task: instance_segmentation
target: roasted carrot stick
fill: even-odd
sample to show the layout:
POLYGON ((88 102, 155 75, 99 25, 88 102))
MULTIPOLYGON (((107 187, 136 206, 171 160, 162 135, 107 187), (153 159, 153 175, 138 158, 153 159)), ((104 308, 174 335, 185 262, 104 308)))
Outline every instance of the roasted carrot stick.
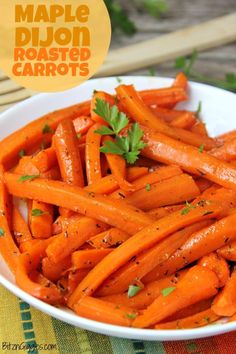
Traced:
MULTIPOLYGON (((144 90, 140 91, 139 94, 142 99, 145 103, 146 105, 150 106, 154 105, 167 106, 171 105, 172 106, 179 102, 187 100, 187 97, 186 90, 181 87, 170 87, 166 88, 156 89, 144 90)), ((126 104, 123 105, 126 106, 126 104)))
POLYGON ((101 127, 101 124, 97 123, 98 124, 93 125, 89 130, 86 137, 86 169, 88 185, 94 183, 98 181, 102 178, 101 168, 100 153, 101 135, 96 133, 95 131, 101 127))
POLYGON ((98 292, 98 296, 104 296, 114 294, 122 293, 128 289, 129 285, 136 284, 136 282, 140 280, 148 273, 159 264, 166 260, 195 232, 212 223, 208 220, 204 220, 206 221, 199 222, 174 233, 160 242, 156 245, 145 252, 141 253, 136 257, 134 257, 126 264, 122 267, 116 272, 111 275, 104 283, 98 292))
POLYGON ((52 241, 56 239, 59 236, 57 235, 55 236, 53 236, 47 239, 33 239, 25 242, 20 245, 20 249, 21 253, 31 253, 33 252, 41 255, 41 258, 44 258, 46 255, 46 249, 52 241))
POLYGON ((144 137, 147 147, 142 150, 142 154, 145 156, 164 163, 171 164, 177 164, 186 171, 194 174, 199 175, 227 188, 236 190, 236 169, 229 164, 221 161, 205 152, 183 143, 158 133, 156 133, 147 128, 143 128, 145 132, 144 137))
POLYGON ((117 270, 129 260, 146 249, 150 248, 169 235, 183 227, 185 227, 201 220, 208 219, 217 215, 222 211, 222 207, 213 202, 206 205, 201 204, 192 209, 186 214, 182 214, 181 212, 177 212, 159 220, 145 228, 133 236, 107 256, 95 267, 81 283, 72 295, 68 304, 71 306, 80 300, 84 295, 92 295, 95 291, 108 276, 117 270), (112 269, 110 266, 112 263, 112 269))
POLYGON ((72 254, 72 267, 75 269, 90 269, 92 268, 98 263, 107 255, 113 251, 110 249, 105 249, 97 250, 93 249, 91 250, 81 250, 77 251, 72 254))
POLYGON ((80 155, 77 142, 77 138, 75 130, 72 121, 68 119, 69 120, 64 120, 59 124, 57 128, 53 140, 57 158, 59 164, 62 180, 70 184, 82 187, 84 186, 84 180, 82 167, 80 155))
POLYGON ((121 305, 127 306, 139 310, 143 310, 148 306, 160 295, 162 290, 176 285, 179 281, 185 275, 187 270, 183 270, 175 274, 158 280, 150 283, 146 284, 144 288, 140 289, 140 290, 136 295, 132 297, 128 297, 127 292, 120 294, 110 295, 100 298, 103 300, 121 305))
POLYGON ((12 224, 13 234, 17 244, 19 246, 23 243, 28 241, 31 240, 32 240, 32 236, 30 232, 29 228, 26 222, 20 213, 17 207, 14 204, 12 211, 12 224))
POLYGON ((83 102, 70 107, 65 108, 48 114, 28 124, 16 132, 7 137, 1 141, 0 146, 0 163, 4 164, 5 167, 8 168, 12 167, 17 161, 19 157, 18 153, 23 149, 27 153, 34 146, 37 148, 43 142, 47 143, 47 142, 51 141, 52 134, 51 131, 53 131, 62 120, 66 119, 70 119, 72 120, 82 115, 87 115, 89 112, 90 102, 83 102))
POLYGON ((219 140, 221 144, 225 143, 225 142, 236 138, 236 130, 232 130, 232 131, 225 133, 217 137, 217 140, 219 140))
POLYGON ((73 124, 76 132, 76 134, 80 134, 81 135, 86 134, 89 129, 94 123, 94 122, 90 117, 86 116, 81 116, 73 120, 73 124))
POLYGON ((88 192, 76 186, 71 186, 60 181, 44 180, 39 178, 29 181, 24 181, 24 188, 22 188, 22 183, 19 182, 19 175, 9 173, 5 173, 4 176, 5 181, 10 193, 16 196, 30 199, 34 199, 48 203, 64 207, 87 216, 103 221, 128 233, 132 234, 138 231, 152 222, 152 219, 139 210, 127 204, 120 200, 115 200, 109 197, 88 192))
POLYGON ((144 188, 135 192, 130 196, 127 199, 131 204, 145 211, 150 209, 179 203, 183 202, 187 200, 191 200, 199 195, 200 191, 192 177, 186 174, 180 174, 182 175, 172 177, 163 181, 154 184, 149 188, 144 188))
POLYGON ((194 113, 190 112, 187 112, 173 119, 170 123, 170 125, 177 128, 188 129, 192 128, 196 121, 196 117, 195 117, 194 113))
POLYGON ((53 147, 52 147, 42 150, 35 155, 36 156, 31 157, 31 161, 38 169, 41 173, 45 172, 49 170, 57 165, 57 160, 55 150, 53 147))
POLYGON ((201 258, 198 262, 198 264, 204 267, 207 267, 213 271, 214 271, 217 276, 219 280, 219 286, 222 287, 226 284, 229 278, 230 274, 229 267, 225 259, 216 254, 216 253, 213 252, 201 258))
POLYGON ((183 208, 183 204, 177 204, 179 205, 175 205, 163 207, 152 209, 148 211, 148 214, 155 218, 155 220, 158 220, 174 212, 182 209, 183 208))
POLYGON ((236 231, 234 227, 234 223, 236 222, 236 212, 234 214, 226 217, 216 222, 212 225, 205 228, 195 233, 183 244, 179 250, 178 250, 165 262, 156 267, 152 272, 148 274, 144 281, 147 282, 154 280, 163 275, 172 274, 176 271, 191 263, 200 258, 216 250, 236 238, 236 231))
POLYGON ((47 238, 51 236, 52 234, 52 228, 53 222, 54 210, 52 205, 34 200, 33 200, 31 204, 31 208, 29 210, 29 223, 31 232, 33 237, 36 238, 47 238))
POLYGON ((164 319, 185 307, 211 297, 217 293, 217 289, 219 285, 218 279, 214 272, 207 268, 203 267, 197 265, 189 269, 189 270, 183 278, 176 286, 171 289, 172 291, 168 294, 162 293, 143 313, 135 319, 132 325, 133 327, 144 328, 163 321, 164 319))
POLYGON ((196 124, 192 126, 190 130, 194 133, 202 136, 208 136, 208 134, 205 123, 204 123, 199 120, 195 123, 196 124))
POLYGON ((222 247, 217 250, 217 254, 224 258, 225 259, 231 261, 236 261, 236 241, 233 241, 222 247))
POLYGON ((187 113, 192 114, 195 118, 195 116, 194 112, 189 111, 185 110, 178 110, 170 109, 158 106, 154 106, 156 107, 152 107, 152 111, 160 118, 167 122, 167 123, 171 123, 174 119, 180 118, 179 117, 184 115, 187 113))
POLYGON ((210 181, 204 178, 200 177, 199 177, 195 179, 195 183, 196 183, 201 193, 205 191, 207 189, 212 186, 213 183, 210 181))
POLYGON ((181 87, 186 90, 187 90, 188 84, 188 79, 186 75, 182 72, 181 72, 179 73, 178 73, 172 85, 172 87, 181 87))
POLYGON ((208 138, 197 135, 189 131, 183 129, 171 127, 166 123, 160 119, 147 107, 138 94, 135 90, 133 86, 121 85, 116 89, 118 96, 122 103, 126 106, 130 116, 136 121, 142 125, 159 133, 161 133, 173 138, 198 147, 202 144, 204 144, 206 150, 208 150, 215 147, 215 143, 213 139, 208 138))
POLYGON ((220 316, 233 316, 236 312, 236 273, 235 268, 232 273, 230 278, 223 289, 217 296, 214 300, 211 308, 212 308, 213 312, 220 316))
POLYGON ((130 327, 134 317, 138 314, 136 311, 130 308, 123 306, 118 306, 115 304, 111 303, 95 298, 89 297, 85 297, 80 303, 76 304, 75 308, 75 312, 80 316, 84 317, 98 321, 108 323, 115 325, 125 326, 130 327))
POLYGON ((42 261, 42 272, 44 276, 48 279, 53 282, 56 282, 62 275, 64 271, 71 267, 71 257, 68 257, 64 259, 57 263, 52 262, 48 257, 44 257, 42 261))
POLYGON ((229 161, 228 162, 236 159, 236 138, 225 142, 222 146, 214 149, 209 152, 212 156, 214 156, 220 160, 227 161, 229 161))
POLYGON ((210 308, 204 311, 203 311, 191 316, 174 321, 161 323, 155 326, 155 329, 167 329, 165 330, 172 329, 187 329, 200 327, 205 326, 219 319, 220 316, 216 315, 210 308))
POLYGON ((110 229, 98 234, 98 235, 91 237, 87 242, 93 247, 97 249, 104 249, 115 246, 118 246, 128 239, 131 236, 126 233, 116 228, 110 228, 110 229))

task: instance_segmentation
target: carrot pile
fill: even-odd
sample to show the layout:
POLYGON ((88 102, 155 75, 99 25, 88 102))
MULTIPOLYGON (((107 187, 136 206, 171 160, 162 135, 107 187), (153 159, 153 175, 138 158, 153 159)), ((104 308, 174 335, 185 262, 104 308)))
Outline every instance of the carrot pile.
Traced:
POLYGON ((177 109, 175 104, 188 99, 188 79, 180 72, 171 87, 141 91, 137 91, 132 85, 120 84, 114 95, 96 90, 91 100, 46 115, 15 132, 0 142, 0 253, 15 276, 16 282, 24 291, 50 304, 67 306, 80 316, 107 323, 138 328, 167 329, 195 328, 208 325, 226 316, 231 321, 236 319, 236 187, 236 131, 214 138, 210 138, 198 112, 177 109), (19 208, 18 199, 23 199, 28 213, 27 220, 23 217, 19 208))

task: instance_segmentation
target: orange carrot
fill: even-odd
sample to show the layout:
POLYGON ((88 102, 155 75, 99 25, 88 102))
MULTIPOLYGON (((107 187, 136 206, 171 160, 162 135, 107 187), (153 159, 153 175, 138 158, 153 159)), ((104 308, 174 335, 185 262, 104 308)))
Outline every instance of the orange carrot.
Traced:
POLYGON ((57 165, 57 160, 55 151, 53 147, 52 147, 45 149, 38 152, 35 156, 31 157, 31 161, 38 169, 41 173, 45 172, 49 170, 57 165))
POLYGON ((13 234, 18 246, 19 246, 23 243, 28 241, 32 239, 32 235, 31 234, 28 226, 26 222, 20 213, 17 207, 14 204, 12 211, 12 224, 13 234))
POLYGON ((172 87, 181 87, 186 90, 188 86, 188 79, 186 75, 182 72, 178 73, 172 85, 172 87))
POLYGON ((86 169, 88 184, 91 184, 96 182, 100 180, 102 176, 101 172, 100 151, 101 135, 96 133, 95 131, 102 125, 100 124, 94 124, 89 130, 86 137, 86 169))
POLYGON ((225 143, 225 142, 236 138, 236 130, 232 130, 232 131, 225 133, 217 137, 217 139, 221 144, 225 143))
POLYGON ((230 274, 229 267, 227 263, 223 258, 216 254, 216 253, 213 252, 201 258, 198 262, 198 264, 204 267, 207 267, 213 271, 214 271, 217 276, 219 280, 219 286, 222 287, 226 284, 229 278, 230 274))
POLYGON ((133 86, 121 85, 116 89, 118 96, 122 103, 126 106, 130 116, 136 121, 142 125, 159 133, 162 133, 166 135, 175 139, 181 140, 184 142, 198 147, 202 144, 204 144, 206 150, 208 150, 215 147, 215 143, 213 139, 208 138, 197 135, 189 131, 183 129, 171 127, 166 123, 160 119, 147 107, 138 94, 135 90, 133 86))
POLYGON ((128 289, 129 285, 136 284, 136 282, 140 280, 148 273, 159 264, 168 259, 193 233, 212 223, 208 220, 204 220, 206 221, 199 222, 174 233, 160 242, 156 245, 145 252, 141 253, 136 257, 131 258, 131 260, 117 271, 111 275, 111 277, 106 280, 98 292, 98 296, 104 296, 114 294, 122 293, 128 289))
POLYGON ((73 120, 74 127, 76 132, 76 134, 81 134, 79 135, 86 134, 89 129, 94 123, 94 122, 90 117, 86 116, 81 116, 73 120))
POLYGON ((29 223, 31 232, 33 237, 36 238, 47 238, 51 236, 52 234, 52 228, 53 222, 54 210, 52 205, 33 200, 31 204, 31 208, 29 210, 29 223))
POLYGON ((155 218, 155 220, 158 220, 174 212, 182 209, 183 208, 183 204, 178 204, 180 205, 175 205, 163 207, 152 209, 148 211, 148 214, 155 218))
POLYGON ((195 183, 196 183, 200 191, 200 192, 204 192, 207 189, 212 186, 212 182, 204 178, 200 177, 199 177, 195 179, 195 183))
POLYGON ((87 242, 93 247, 97 249, 104 249, 115 246, 118 246, 128 239, 131 236, 126 233, 116 228, 110 228, 110 229, 98 234, 98 235, 91 237, 87 242))
POLYGON ((108 276, 117 270, 129 260, 146 249, 150 248, 169 235, 174 232, 185 226, 185 227, 199 221, 211 218, 219 214, 222 210, 221 206, 213 202, 206 205, 201 204, 190 210, 188 214, 183 214, 180 212, 176 212, 167 217, 163 218, 148 226, 130 238, 102 260, 88 275, 81 283, 72 295, 69 302, 70 306, 72 306, 81 299, 84 295, 92 295, 95 291, 108 276))
POLYGON ((96 91, 98 92, 94 92, 91 102, 91 105, 90 112, 92 120, 98 123, 105 125, 107 125, 107 124, 101 117, 97 115, 94 111, 96 107, 96 103, 97 99, 100 99, 106 101, 111 106, 113 106, 115 103, 115 98, 111 95, 105 92, 101 91, 96 91))
POLYGON ((206 309, 208 310, 203 311, 191 316, 174 321, 161 323, 155 326, 155 329, 166 329, 164 330, 173 329, 187 329, 200 327, 205 326, 219 319, 220 316, 216 315, 211 309, 206 309))
POLYGON ((70 107, 65 108, 48 114, 28 124, 19 130, 2 140, 0 144, 0 161, 6 168, 10 168, 16 163, 19 158, 19 153, 23 148, 26 153, 34 146, 36 148, 41 145, 42 142, 46 143, 51 141, 52 134, 51 131, 55 129, 60 122, 65 119, 70 119, 72 120, 82 115, 87 115, 89 112, 90 102, 83 102, 70 107))
POLYGON ((196 125, 193 125, 191 129, 190 129, 192 133, 198 134, 202 136, 208 136, 208 134, 205 123, 204 123, 199 120, 194 124, 196 125))
POLYGON ((184 271, 179 272, 174 275, 169 276, 150 283, 146 284, 144 288, 139 291, 136 295, 132 297, 128 297, 127 292, 120 294, 110 295, 100 298, 103 300, 121 305, 127 306, 135 309, 140 310, 144 309, 148 306, 160 295, 162 290, 169 287, 174 286, 181 280, 186 273, 186 270, 182 270, 184 271))
MULTIPOLYGON (((145 104, 149 106, 156 105, 166 106, 167 105, 174 105, 179 102, 187 100, 187 95, 185 90, 181 87, 170 87, 166 88, 156 89, 143 90, 139 92, 139 94, 142 99, 145 103, 145 104)), ((126 104, 123 105, 126 106, 126 104)))
POLYGON ((212 307, 213 312, 220 316, 233 316, 236 312, 236 273, 235 268, 232 273, 230 278, 223 289, 216 297, 213 302, 212 307))
POLYGON ((91 250, 81 250, 77 251, 72 254, 72 267, 75 269, 90 269, 92 268, 98 263, 107 255, 113 251, 110 249, 97 250, 93 249, 91 250))
POLYGON ((170 109, 158 106, 154 106, 156 107, 152 107, 152 111, 160 118, 167 122, 167 123, 171 123, 174 120, 188 113, 194 116, 196 120, 196 118, 194 112, 189 111, 185 110, 178 110, 170 109))
POLYGON ((183 278, 175 287, 166 289, 162 293, 143 313, 135 319, 132 325, 133 327, 144 328, 163 321, 164 319, 185 307, 211 297, 217 293, 217 288, 219 284, 217 276, 210 269, 203 267, 197 265, 189 269, 189 270, 183 278))
POLYGON ((186 112, 178 117, 174 118, 170 123, 171 126, 184 129, 189 129, 194 125, 196 121, 196 117, 195 117, 194 113, 190 112, 186 112))
POLYGON ((44 257, 42 261, 42 272, 44 276, 48 279, 53 282, 56 282, 62 275, 64 271, 71 267, 71 257, 68 257, 64 259, 57 263, 52 262, 48 257, 44 257))
POLYGON ((222 146, 214 149, 209 152, 212 156, 214 156, 220 160, 227 161, 235 160, 236 158, 236 138, 225 142, 222 146))
POLYGON ((90 217, 95 218, 111 225, 117 227, 126 232, 132 234, 138 231, 152 222, 152 219, 141 211, 131 206, 120 200, 115 200, 109 197, 89 192, 78 187, 69 185, 59 181, 45 180, 38 178, 28 181, 23 182, 24 189, 22 187, 22 183, 19 182, 19 176, 8 172, 3 175, 10 193, 13 195, 24 198, 33 199, 56 205, 61 206, 90 217))
POLYGON ((85 297, 80 303, 76 304, 75 308, 75 312, 80 316, 88 318, 93 320, 121 326, 131 326, 133 319, 137 314, 133 309, 128 308, 124 306, 118 306, 115 304, 111 303, 98 299, 90 297, 85 297))
POLYGON ((227 260, 236 262, 236 240, 235 240, 222 247, 217 250, 217 254, 227 260))
POLYGON ((227 188, 236 190, 236 168, 234 168, 228 163, 220 161, 214 157, 205 152, 183 143, 158 133, 156 133, 147 128, 143 128, 145 133, 144 136, 144 140, 147 144, 147 147, 142 150, 142 154, 145 156, 164 163, 171 164, 177 164, 186 171, 194 174, 199 175, 227 188))
POLYGON ((76 132, 75 131, 72 121, 68 120, 63 120, 58 126, 55 133, 54 138, 54 145, 58 162, 59 164, 62 180, 70 184, 82 187, 84 186, 84 180, 80 154, 78 149, 76 132))
POLYGON ((145 188, 135 192, 130 196, 127 199, 131 204, 143 210, 149 210, 153 208, 157 208, 163 206, 175 204, 183 202, 187 200, 191 200, 200 194, 200 191, 192 177, 186 174, 181 174, 181 175, 170 178, 160 182, 154 184, 149 188, 145 188))

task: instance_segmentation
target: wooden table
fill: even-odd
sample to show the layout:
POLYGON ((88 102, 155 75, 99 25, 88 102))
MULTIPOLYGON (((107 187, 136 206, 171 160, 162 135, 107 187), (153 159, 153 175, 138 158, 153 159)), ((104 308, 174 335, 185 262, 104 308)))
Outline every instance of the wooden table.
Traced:
MULTIPOLYGON (((138 30, 134 36, 130 37, 114 34, 111 48, 115 48, 139 42, 160 35, 173 31, 217 17, 228 14, 236 10, 236 0, 199 0, 195 1, 183 0, 167 0, 169 7, 168 13, 162 19, 155 19, 146 14, 139 13, 134 7, 130 1, 124 0, 119 0, 130 14, 132 19, 136 22, 138 30)), ((231 72, 236 74, 236 43, 201 53, 195 67, 200 73, 217 78, 223 78, 225 73, 231 72)), ((8 79, 5 74, 0 72, 0 112, 8 108, 12 105, 34 94, 32 91, 22 88, 17 84, 8 79)), ((174 76, 176 72, 173 61, 164 63, 155 67, 156 75, 163 76, 174 76)), ((135 75, 141 74, 144 75, 148 74, 148 68, 128 74, 135 75)))

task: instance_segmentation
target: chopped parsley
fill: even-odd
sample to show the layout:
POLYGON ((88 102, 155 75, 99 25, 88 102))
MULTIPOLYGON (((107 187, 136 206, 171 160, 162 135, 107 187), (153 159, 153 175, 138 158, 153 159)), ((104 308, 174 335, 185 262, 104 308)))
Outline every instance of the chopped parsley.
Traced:
POLYGON ((39 177, 41 175, 22 175, 24 176, 20 176, 20 179, 19 177, 18 182, 24 182, 26 181, 35 179, 39 177))
POLYGON ((141 287, 134 285, 130 285, 128 289, 128 297, 130 298, 135 296, 141 289, 141 287))
POLYGON ((174 287, 167 287, 169 288, 165 288, 161 290, 162 295, 165 297, 166 297, 172 293, 176 288, 174 287))

